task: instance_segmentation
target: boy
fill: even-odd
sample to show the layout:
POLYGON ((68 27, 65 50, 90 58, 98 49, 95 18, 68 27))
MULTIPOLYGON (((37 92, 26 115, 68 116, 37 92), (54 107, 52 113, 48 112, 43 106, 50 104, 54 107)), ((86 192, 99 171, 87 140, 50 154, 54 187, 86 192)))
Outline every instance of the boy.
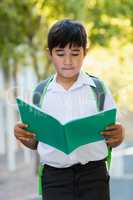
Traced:
MULTIPOLYGON (((16 138, 22 142, 26 146, 32 149, 37 149, 39 153, 42 165, 44 165, 42 180, 42 187, 43 191, 42 195, 44 200, 109 200, 109 176, 106 168, 105 159, 108 153, 107 146, 114 147, 118 146, 123 141, 123 129, 120 124, 116 124, 109 127, 106 131, 102 133, 107 140, 84 145, 74 151, 68 155, 48 145, 41 142, 37 142, 33 133, 25 131, 24 129, 26 125, 22 123, 18 123, 14 130, 16 138)), ((48 48, 49 56, 56 69, 56 73, 53 79, 49 85, 45 94, 42 100, 41 107, 44 111, 56 118, 63 123, 81 117, 85 117, 97 113, 96 99, 95 98, 91 87, 97 87, 91 77, 81 71, 82 63, 87 51, 86 44, 87 46, 87 36, 83 25, 76 21, 70 20, 63 20, 54 24, 51 28, 48 35, 48 48)), ((105 100, 103 109, 107 109, 115 107, 114 101, 107 87, 105 87, 105 100)))

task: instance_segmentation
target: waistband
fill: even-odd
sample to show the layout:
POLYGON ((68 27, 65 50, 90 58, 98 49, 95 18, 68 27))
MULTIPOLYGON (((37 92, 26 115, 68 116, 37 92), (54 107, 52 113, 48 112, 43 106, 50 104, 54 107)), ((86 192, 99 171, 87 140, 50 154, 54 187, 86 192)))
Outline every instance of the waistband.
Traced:
POLYGON ((77 171, 78 170, 86 169, 87 168, 91 168, 103 165, 105 165, 106 158, 101 160, 95 161, 91 161, 85 164, 80 164, 82 163, 75 164, 69 167, 63 168, 59 168, 55 167, 45 164, 44 167, 45 169, 58 170, 56 171, 61 170, 67 170, 72 169, 77 171))

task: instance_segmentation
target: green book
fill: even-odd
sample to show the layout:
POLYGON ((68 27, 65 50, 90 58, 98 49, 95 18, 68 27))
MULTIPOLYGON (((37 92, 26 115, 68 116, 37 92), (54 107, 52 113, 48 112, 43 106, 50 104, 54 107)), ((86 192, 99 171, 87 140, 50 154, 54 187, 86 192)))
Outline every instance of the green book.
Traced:
POLYGON ((75 119, 68 122, 64 124, 62 124, 56 119, 50 115, 46 113, 39 108, 34 105, 29 104, 19 98, 16 99, 19 110, 20 116, 23 123, 28 124, 28 128, 25 129, 36 134, 36 138, 37 140, 45 143, 56 148, 61 151, 62 151, 67 154, 69 154, 74 150, 79 147, 86 144, 102 140, 104 140, 104 137, 99 133, 102 132, 109 125, 115 124, 116 116, 116 110, 115 108, 108 110, 100 112, 97 114, 91 116, 75 119))

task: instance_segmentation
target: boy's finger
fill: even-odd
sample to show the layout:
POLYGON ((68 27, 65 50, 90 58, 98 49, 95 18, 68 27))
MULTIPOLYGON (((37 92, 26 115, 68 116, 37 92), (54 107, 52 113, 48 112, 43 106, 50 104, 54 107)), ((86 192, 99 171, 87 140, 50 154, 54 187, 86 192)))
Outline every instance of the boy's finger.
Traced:
POLYGON ((121 127, 121 124, 118 123, 114 125, 111 125, 105 128, 107 129, 104 130, 112 130, 117 129, 121 127))
POLYGON ((112 146, 112 147, 117 145, 118 144, 118 140, 116 139, 114 139, 110 140, 112 139, 106 141, 106 143, 107 145, 112 146))
POLYGON ((35 138, 30 137, 26 137, 22 135, 18 135, 15 137, 19 140, 27 141, 36 140, 35 138))
POLYGON ((15 133, 16 137, 18 135, 23 135, 25 137, 29 137, 34 138, 35 136, 35 134, 34 133, 23 130, 22 128, 16 127, 15 130, 16 135, 15 133))
POLYGON ((19 140, 26 141, 30 141, 31 139, 30 138, 20 137, 19 136, 19 140))
POLYGON ((17 136, 15 137, 19 139, 20 137, 29 139, 33 139, 37 138, 33 135, 28 136, 28 135, 21 133, 14 135, 17 136))
POLYGON ((105 140, 106 139, 109 139, 113 137, 110 135, 104 135, 105 140))
POLYGON ((116 132, 114 131, 105 131, 100 133, 104 136, 108 136, 106 137, 110 136, 111 136, 111 137, 116 135, 116 132))
POLYGON ((107 127, 106 128, 104 131, 106 131, 104 132, 116 130, 116 127, 114 126, 109 126, 107 127))
POLYGON ((28 125, 20 122, 16 124, 18 125, 17 126, 21 128, 27 128, 28 126, 28 125))

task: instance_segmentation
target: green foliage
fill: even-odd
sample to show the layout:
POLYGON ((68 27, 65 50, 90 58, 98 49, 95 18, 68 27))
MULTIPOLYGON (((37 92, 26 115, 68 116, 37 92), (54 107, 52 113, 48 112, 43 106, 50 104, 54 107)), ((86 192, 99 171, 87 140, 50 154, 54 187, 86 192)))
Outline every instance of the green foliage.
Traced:
MULTIPOLYGON (((26 0, 21 1, 13 0, 3 0, 1 1, 0 2, 0 51, 0 59, 1 65, 3 68, 5 76, 8 77, 11 59, 14 63, 21 61, 21 60, 27 52, 23 47, 26 46, 31 47, 31 44, 34 37, 35 36, 39 26, 40 26, 40 16, 39 16, 34 12, 35 2, 31 0, 28 1, 28 4, 26 0)), ((17 73, 17 68, 16 71, 17 73)))
POLYGON ((133 12, 132 14, 133 6, 133 1, 129 0, 102 0, 98 0, 96 1, 88 1, 88 11, 87 15, 88 15, 86 22, 90 25, 88 29, 91 43, 92 46, 97 45, 109 47, 111 39, 115 37, 119 39, 122 44, 127 42, 132 41, 133 29, 133 12))
MULTIPOLYGON (((50 27, 55 21, 66 18, 74 19, 79 20, 84 24, 88 33, 88 37, 91 49, 97 46, 109 47, 108 49, 115 49, 115 43, 119 43, 118 49, 129 43, 133 42, 133 0, 77 0, 71 0, 67 1, 61 0, 56 1, 54 0, 25 0, 21 1, 15 0, 1 0, 0 3, 0 59, 1 65, 5 71, 5 73, 9 73, 10 60, 16 63, 21 63, 23 66, 23 61, 26 62, 27 58, 31 58, 34 69, 39 79, 48 75, 51 71, 50 62, 46 55, 43 51, 47 46, 47 34, 50 27)), ((116 79, 111 82, 116 84, 116 79)))

